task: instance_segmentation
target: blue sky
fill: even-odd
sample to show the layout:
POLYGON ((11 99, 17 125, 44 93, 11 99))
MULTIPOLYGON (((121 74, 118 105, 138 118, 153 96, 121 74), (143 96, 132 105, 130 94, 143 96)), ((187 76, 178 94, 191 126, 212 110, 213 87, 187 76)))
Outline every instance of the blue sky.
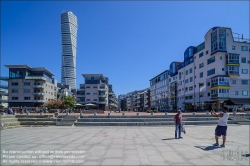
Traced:
POLYGON ((234 1, 220 2, 211 1, 205 2, 193 1, 187 2, 179 1, 175 2, 171 1, 139 1, 135 2, 125 1, 120 2, 116 1, 97 1, 93 2, 85 1, 75 1, 71 2, 63 1, 54 1, 48 2, 44 1, 34 2, 1 2, 1 76, 8 76, 8 71, 4 64, 27 64, 32 67, 45 67, 55 74, 55 77, 60 83, 61 79, 61 45, 60 14, 64 11, 70 10, 77 16, 78 20, 77 49, 77 88, 84 80, 81 74, 86 73, 101 73, 108 77, 110 82, 113 86, 116 95, 123 94, 136 90, 140 90, 149 87, 149 80, 158 74, 169 68, 169 64, 173 61, 183 61, 183 55, 186 48, 190 46, 196 46, 203 42, 205 33, 211 28, 215 26, 231 27, 233 31, 244 35, 244 37, 249 38, 249 2, 238 2, 234 1))

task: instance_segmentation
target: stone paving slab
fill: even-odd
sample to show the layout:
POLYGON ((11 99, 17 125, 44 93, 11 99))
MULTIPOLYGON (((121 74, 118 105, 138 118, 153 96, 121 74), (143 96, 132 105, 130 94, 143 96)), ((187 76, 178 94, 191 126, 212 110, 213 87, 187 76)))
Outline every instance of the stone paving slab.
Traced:
POLYGON ((92 165, 249 165, 249 126, 245 125, 228 125, 228 136, 225 148, 217 147, 213 147, 214 139, 214 134, 215 126, 186 126, 187 134, 183 135, 183 139, 174 139, 174 128, 170 126, 133 126, 122 126, 107 127, 103 126, 95 127, 54 127, 18 128, 1 131, 1 165, 92 165), (34 163, 16 163, 11 164, 11 161, 28 162, 34 163), (10 154, 11 151, 20 151, 15 154, 10 154), (49 163, 35 163, 40 161, 49 163), (44 157, 39 159, 33 157, 44 157), (62 163, 62 161, 66 162, 68 159, 68 163, 62 163), (16 157, 14 158, 6 158, 8 157, 16 157), (56 161, 59 163, 54 163, 56 161))

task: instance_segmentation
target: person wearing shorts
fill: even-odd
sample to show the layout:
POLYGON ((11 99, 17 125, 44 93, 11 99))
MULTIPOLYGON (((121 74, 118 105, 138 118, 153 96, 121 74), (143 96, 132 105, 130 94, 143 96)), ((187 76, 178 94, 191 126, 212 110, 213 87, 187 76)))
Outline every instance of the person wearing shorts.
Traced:
POLYGON ((223 112, 219 114, 216 114, 214 110, 211 110, 211 114, 215 117, 218 117, 219 119, 218 124, 215 130, 215 137, 216 143, 213 145, 218 146, 220 145, 219 144, 218 139, 221 135, 223 139, 223 143, 219 146, 223 147, 225 147, 225 144, 227 132, 227 123, 229 116, 228 112, 227 114, 228 109, 227 107, 223 107, 223 112))

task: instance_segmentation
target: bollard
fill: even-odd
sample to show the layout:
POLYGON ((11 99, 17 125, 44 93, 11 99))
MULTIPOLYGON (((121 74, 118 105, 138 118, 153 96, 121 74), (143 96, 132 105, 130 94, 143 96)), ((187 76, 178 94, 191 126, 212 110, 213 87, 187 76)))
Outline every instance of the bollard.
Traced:
POLYGON ((154 112, 151 112, 151 115, 154 115, 154 112))
POLYGON ((137 112, 137 116, 140 116, 140 114, 141 113, 137 112))
POLYGON ((206 111, 206 115, 210 114, 208 113, 210 112, 206 111))
POLYGON ((40 112, 40 116, 44 115, 43 114, 43 112, 40 112))
POLYGON ((66 113, 66 116, 70 115, 69 114, 68 110, 66 113))
POLYGON ((193 116, 194 115, 197 113, 193 112, 193 116))
POLYGON ((123 111, 122 116, 125 116, 125 112, 124 113, 123 111))
POLYGON ((30 113, 28 112, 26 112, 26 115, 30 115, 30 113))
POLYGON ((108 115, 109 117, 111 113, 108 113, 108 115))
POLYGON ((167 113, 169 112, 165 112, 165 115, 169 114, 167 113))
POLYGON ((16 113, 17 112, 13 111, 13 115, 16 115, 16 113))
POLYGON ((82 110, 80 110, 80 116, 83 116, 82 110))
POLYGON ((57 112, 55 112, 54 115, 56 117, 58 117, 59 113, 57 112))
POLYGON ((94 116, 97 116, 97 113, 95 111, 94 116))
POLYGON ((233 111, 233 114, 236 115, 236 111, 233 111))
POLYGON ((1 115, 5 115, 4 111, 3 113, 2 111, 1 115))

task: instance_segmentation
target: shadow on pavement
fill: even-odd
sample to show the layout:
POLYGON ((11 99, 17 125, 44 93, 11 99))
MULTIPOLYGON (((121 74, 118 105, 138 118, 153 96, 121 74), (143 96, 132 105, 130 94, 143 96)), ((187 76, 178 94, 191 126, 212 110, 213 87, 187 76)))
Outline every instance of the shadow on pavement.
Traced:
POLYGON ((165 139, 161 139, 164 140, 174 140, 176 138, 167 138, 165 139))
POLYGON ((222 147, 214 146, 194 146, 194 147, 201 149, 205 151, 206 151, 217 149, 222 147))

